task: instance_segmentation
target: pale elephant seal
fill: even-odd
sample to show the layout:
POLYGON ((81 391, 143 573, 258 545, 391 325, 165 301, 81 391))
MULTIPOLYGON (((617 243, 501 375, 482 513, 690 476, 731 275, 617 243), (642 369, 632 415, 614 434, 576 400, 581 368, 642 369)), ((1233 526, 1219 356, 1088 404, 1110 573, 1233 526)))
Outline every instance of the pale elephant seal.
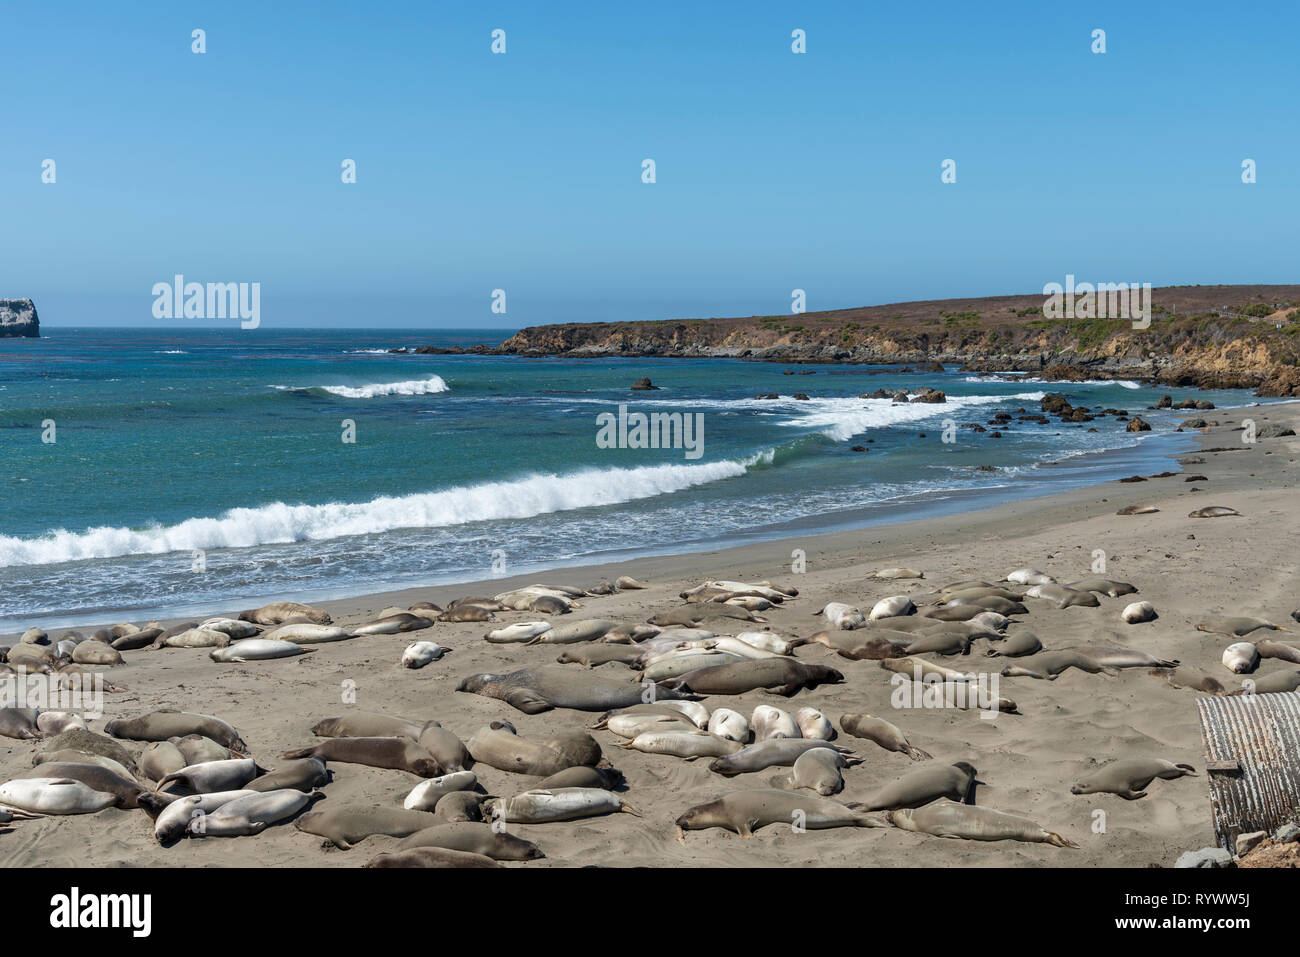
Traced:
POLYGON ((869 620, 875 620, 912 615, 916 614, 916 607, 907 595, 898 595, 881 599, 875 603, 867 616, 869 620))
POLYGON ((1048 831, 1032 820, 992 809, 949 802, 942 802, 912 809, 888 810, 885 815, 895 827, 945 838, 958 838, 982 841, 1012 840, 1033 843, 1045 843, 1064 848, 1078 848, 1078 844, 1054 832, 1048 831))
POLYGON ((654 698, 695 700, 696 696, 690 692, 676 690, 671 684, 647 685, 632 682, 608 681, 558 666, 521 669, 503 674, 476 674, 463 679, 457 686, 456 691, 472 693, 502 700, 525 714, 536 714, 556 708, 567 708, 583 711, 603 711, 632 705, 642 701, 644 695, 652 690, 654 698))
POLYGON ((647 713, 631 712, 611 715, 602 727, 612 733, 629 740, 647 732, 686 731, 702 730, 683 714, 670 714, 666 712, 647 713))
POLYGON ((896 780, 879 788, 870 795, 862 805, 867 810, 917 808, 943 798, 973 805, 976 786, 983 783, 977 779, 977 771, 970 763, 962 761, 946 766, 927 766, 915 769, 896 780))
POLYGON ((779 775, 771 780, 772 787, 787 789, 810 789, 823 797, 839 793, 845 787, 840 769, 846 766, 844 756, 826 747, 809 749, 797 758, 789 775, 779 775))
POLYGON ((371 712, 358 711, 337 717, 323 719, 311 729, 313 734, 322 737, 405 737, 416 740, 429 722, 417 721, 371 712))
POLYGON ((598 640, 610 632, 620 627, 620 623, 610 619, 586 619, 561 624, 541 631, 525 643, 530 645, 539 643, 560 644, 578 643, 598 640))
POLYGON ((222 804, 210 813, 191 819, 186 831, 190 837, 231 837, 257 834, 269 826, 292 817, 314 801, 324 797, 323 792, 314 791, 307 793, 293 789, 283 789, 256 793, 231 800, 222 804))
POLYGON ((678 840, 684 842, 684 831, 720 827, 746 838, 752 837, 754 831, 772 824, 799 824, 806 829, 824 829, 838 827, 883 827, 887 825, 881 817, 821 797, 778 789, 754 789, 730 793, 714 801, 692 807, 677 818, 678 840))
POLYGON ((1086 591, 1102 594, 1112 598, 1137 593, 1138 589, 1132 583, 1098 577, 1089 577, 1074 582, 1068 583, 1068 587, 1081 591, 1086 591))
POLYGON ((629 576, 620 576, 615 583, 615 588, 619 590, 628 590, 645 589, 650 586, 637 580, 629 576))
POLYGON ((1265 619, 1259 618, 1239 616, 1212 616, 1202 621, 1196 625, 1196 630, 1209 633, 1220 634, 1233 637, 1244 637, 1256 630, 1263 629, 1285 631, 1286 629, 1278 626, 1265 619))
POLYGON ((304 604, 286 601, 272 603, 257 609, 245 611, 239 614, 239 620, 266 626, 282 624, 288 618, 302 617, 316 624, 329 625, 332 621, 331 615, 323 611, 304 604))
POLYGON ((844 756, 850 765, 862 763, 862 759, 850 750, 819 739, 789 738, 777 738, 749 745, 729 755, 717 758, 709 764, 709 770, 727 776, 761 771, 773 766, 792 766, 803 753, 818 747, 828 748, 844 756))
POLYGON ((810 707, 802 707, 795 714, 795 719, 804 738, 811 739, 833 740, 836 736, 835 730, 829 719, 819 711, 810 707))
POLYGON ((823 614, 831 627, 840 630, 854 630, 863 626, 867 619, 858 608, 844 603, 832 602, 814 614, 823 614))
POLYGON ((411 810, 433 811, 442 797, 457 791, 469 791, 479 787, 476 775, 470 771, 459 771, 421 782, 408 793, 403 802, 403 808, 411 810))
POLYGON ((38 713, 35 709, 22 709, 11 707, 0 708, 0 736, 23 740, 42 737, 42 733, 37 725, 38 713))
MULTIPOLYGON (((1266 640, 1261 640, 1254 643, 1261 658, 1272 658, 1293 663, 1300 664, 1300 648, 1281 642, 1266 640)), ((46 730, 42 724, 42 731, 46 730)))
POLYGON ((1242 514, 1236 510, 1229 507, 1215 506, 1207 506, 1190 512, 1188 518, 1200 518, 1223 517, 1235 516, 1239 517, 1242 514))
POLYGON ((325 625, 308 622, 291 622, 265 631, 260 638, 269 641, 283 641, 301 645, 330 643, 352 639, 355 635, 351 629, 333 625, 325 625))
POLYGON ((415 669, 421 668, 439 659, 450 650, 431 641, 417 641, 407 646, 402 655, 400 661, 402 668, 415 669))
POLYGON ((111 666, 120 666, 125 663, 120 652, 108 644, 92 640, 77 644, 71 655, 72 662, 86 664, 111 666))
POLYGON ((574 820, 620 812, 641 816, 615 792, 592 788, 559 788, 555 789, 536 789, 519 793, 505 799, 494 799, 487 804, 487 809, 494 819, 512 823, 534 824, 574 820))
POLYGON ((1111 646, 1071 646, 1062 650, 1080 653, 1103 667, 1116 668, 1144 667, 1159 668, 1174 668, 1180 663, 1178 659, 1165 660, 1141 651, 1111 646))
POLYGON ((1100 600, 1094 592, 1057 584, 1031 586, 1026 592, 1027 597, 1053 601, 1060 610, 1071 607, 1100 607, 1100 600))
POLYGON ((1018 663, 1004 667, 1001 672, 1001 677, 1011 677, 1022 676, 1040 679, 1054 680, 1065 670, 1073 668, 1092 674, 1100 673, 1113 676, 1118 673, 1116 669, 1102 665, 1086 655, 1072 649, 1042 652, 1030 657, 1018 659, 1018 663))
POLYGON ((1242 695, 1292 692, 1300 688, 1300 671, 1284 671, 1272 673, 1262 677, 1244 680, 1242 689, 1229 693, 1234 696, 1242 695))
POLYGON ((802 663, 792 659, 773 658, 743 661, 703 668, 664 683, 661 687, 696 694, 708 695, 719 694, 735 695, 762 688, 774 694, 790 697, 803 688, 813 689, 822 684, 843 683, 844 677, 841 672, 823 665, 802 663))
POLYGON ((175 745, 183 756, 186 765, 190 765, 213 761, 225 760, 242 756, 236 754, 214 741, 202 735, 195 734, 173 739, 169 742, 175 745))
POLYGON ((37 716, 37 729, 44 735, 56 735, 69 730, 86 730, 85 720, 81 715, 67 711, 41 711, 37 716))
POLYGON ((548 621, 534 621, 517 623, 489 631, 483 636, 486 641, 494 643, 510 643, 527 642, 550 630, 552 626, 548 621))
POLYGON ((120 800, 117 794, 99 791, 79 781, 68 778, 35 777, 11 780, 0 784, 0 805, 6 805, 32 813, 48 815, 62 815, 94 813, 109 807, 117 806, 120 800))
POLYGON ((904 754, 912 760, 916 761, 932 759, 932 755, 911 745, 904 734, 898 727, 887 721, 869 714, 845 714, 840 717, 840 727, 850 735, 872 741, 886 750, 904 754))
POLYGON ((1255 645, 1249 642, 1237 642, 1226 647, 1222 655, 1222 663, 1229 670, 1238 674, 1254 672, 1259 665, 1260 657, 1255 645))
POLYGON ((190 793, 198 794, 243 789, 248 783, 267 771, 259 767, 253 758, 210 761, 189 765, 162 778, 157 786, 160 791, 168 785, 178 785, 190 793))
POLYGON ((200 622, 198 627, 205 629, 224 632, 234 640, 255 637, 262 633, 262 627, 251 622, 236 619, 221 617, 215 617, 200 622))
POLYGON ((1019 600, 1012 600, 996 595, 982 595, 984 596, 952 598, 945 601, 944 607, 973 607, 1005 616, 1027 614, 1029 609, 1019 600))
POLYGON ((33 626, 25 630, 19 638, 19 642, 34 644, 49 644, 49 639, 48 634, 41 628, 33 626))
POLYGON ((904 567, 895 567, 877 570, 871 577, 880 580, 909 579, 924 579, 924 573, 915 569, 904 567))
POLYGON ((167 709, 159 709, 148 714, 130 719, 116 719, 106 724, 105 731, 111 736, 121 739, 145 741, 162 741, 190 734, 200 734, 241 753, 247 753, 247 747, 237 731, 229 724, 216 717, 167 709))
POLYGON ((1123 507, 1117 511, 1116 515, 1126 516, 1155 513, 1161 511, 1157 506, 1147 504, 1143 505, 1134 504, 1123 507))
POLYGON ((1172 762, 1161 759, 1140 758, 1113 761, 1079 779, 1070 789, 1071 794, 1112 793, 1129 800, 1136 800, 1146 796, 1145 789, 1155 778, 1170 780, 1197 773, 1190 764, 1172 762))
POLYGON ((298 830, 323 837, 340 849, 345 850, 373 835, 385 835, 404 838, 439 822, 431 812, 381 806, 332 806, 327 805, 325 809, 304 814, 294 822, 298 830))
POLYGON ((406 737, 351 737, 347 738, 328 738, 314 746, 282 752, 281 759, 288 760, 316 757, 328 762, 352 763, 372 767, 407 771, 426 778, 435 777, 444 772, 439 763, 424 747, 406 737))
POLYGON ((293 657, 311 653, 317 649, 305 648, 286 640, 273 640, 261 638, 249 638, 235 641, 226 647, 214 649, 208 656, 215 662, 239 663, 293 657))
POLYGON ((1148 601, 1142 601, 1127 605, 1123 610, 1120 617, 1124 622, 1132 624, 1149 622, 1155 620, 1158 616, 1152 603, 1148 601))
POLYGON ((164 648, 217 648, 224 647, 230 644, 231 638, 223 632, 199 628, 193 628, 170 636, 164 631, 149 647, 152 651, 164 648))
POLYGON ((1005 581, 1025 585, 1045 585, 1054 583, 1055 579, 1037 568, 1025 567, 1013 571, 1006 576, 1005 581))
POLYGON ((707 730, 720 737, 743 744, 749 740, 751 733, 750 722, 741 713, 725 708, 719 708, 712 712, 709 719, 707 730))
POLYGON ((646 731, 623 743, 622 748, 653 754, 663 754, 691 760, 700 757, 718 757, 734 753, 742 747, 740 743, 714 734, 708 731, 692 728, 687 730, 646 731))
POLYGON ((986 650, 985 655, 991 657, 1022 657, 1035 654, 1042 650, 1043 646, 1040 639, 1032 632, 1021 630, 1009 635, 1004 640, 991 646, 986 650))
POLYGON ((750 725, 756 742, 780 738, 801 738, 803 734, 795 717, 787 711, 767 705, 758 705, 751 714, 750 725))
POLYGON ((164 845, 176 840, 185 835, 192 819, 211 812, 230 801, 257 793, 251 790, 234 791, 188 796, 178 798, 162 810, 154 820, 154 834, 159 843, 164 845))
POLYGON ((285 762, 275 769, 252 779, 244 786, 245 790, 263 792, 276 790, 293 789, 305 792, 310 792, 326 784, 330 776, 324 761, 315 757, 285 762))
POLYGON ((541 776, 552 775, 574 766, 594 766, 602 760, 601 746, 586 732, 565 732, 546 739, 533 740, 519 736, 510 725, 498 723, 492 727, 481 729, 472 736, 466 746, 474 761, 507 772, 541 776))
POLYGON ((420 847, 402 851, 381 853, 366 863, 363 867, 370 868, 501 868, 501 864, 489 857, 473 853, 437 847, 420 847))
POLYGON ((472 757, 465 744, 451 731, 443 727, 437 722, 428 722, 421 731, 418 740, 419 745, 434 757, 443 771, 448 772, 464 770, 472 763, 472 757))
POLYGON ((144 808, 155 814, 172 801, 172 796, 158 795, 142 787, 131 778, 99 765, 87 762, 50 762, 40 764, 18 774, 14 780, 38 778, 47 779, 67 779, 76 781, 95 791, 114 795, 118 799, 115 806, 126 809, 144 808))
POLYGON ((437 823, 410 834, 398 843, 397 850, 401 852, 424 847, 441 848, 479 854, 501 861, 523 861, 545 858, 544 854, 538 846, 532 842, 486 824, 463 822, 437 823))

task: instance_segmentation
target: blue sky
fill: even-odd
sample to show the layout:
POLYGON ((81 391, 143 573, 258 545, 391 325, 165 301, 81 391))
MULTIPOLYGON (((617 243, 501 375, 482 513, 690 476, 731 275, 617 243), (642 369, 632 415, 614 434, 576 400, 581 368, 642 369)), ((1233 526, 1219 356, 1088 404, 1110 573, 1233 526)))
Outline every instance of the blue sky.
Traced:
POLYGON ((188 280, 262 283, 262 325, 514 327, 543 322, 789 312, 791 289, 805 288, 810 310, 916 299, 1032 292, 1072 271, 1080 280, 1183 283, 1295 282, 1299 191, 1297 5, 1242 8, 1209 3, 718 3, 591 4, 393 3, 51 3, 0 7, 4 67, 0 74, 0 297, 32 296, 46 325, 153 325, 151 286, 181 272, 188 280), (507 315, 490 313, 492 289, 507 290, 507 315), (506 30, 507 54, 490 53, 492 29, 506 30), (339 182, 344 158, 357 161, 357 184, 339 182), (791 53, 792 29, 806 30, 808 53, 791 53), (1241 183, 1242 159, 1256 160, 1258 183, 1241 183), (191 53, 192 29, 206 29, 207 53, 191 53), (1106 30, 1107 53, 1090 52, 1092 29, 1106 30), (956 160, 957 183, 940 183, 940 163, 956 160), (642 159, 656 160, 657 183, 641 183, 642 159), (41 183, 43 159, 57 161, 57 183, 41 183))

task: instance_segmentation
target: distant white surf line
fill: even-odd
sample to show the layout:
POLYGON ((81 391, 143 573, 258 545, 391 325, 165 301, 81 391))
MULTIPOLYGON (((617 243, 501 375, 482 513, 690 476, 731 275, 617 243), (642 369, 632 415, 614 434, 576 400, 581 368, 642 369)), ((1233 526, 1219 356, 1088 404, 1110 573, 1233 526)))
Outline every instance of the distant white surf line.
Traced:
POLYGON ((387 383, 370 384, 356 387, 343 385, 327 386, 296 386, 274 385, 269 387, 283 391, 307 391, 313 389, 318 389, 340 397, 362 399, 396 395, 426 395, 450 391, 450 386, 439 376, 434 375, 426 379, 387 383))
POLYGON ((457 487, 435 492, 380 497, 367 502, 290 505, 279 502, 253 508, 234 508, 214 518, 192 518, 174 525, 144 528, 96 527, 78 533, 61 529, 32 539, 0 536, 0 567, 52 564, 71 561, 288 543, 378 533, 397 529, 447 527, 478 521, 516 519, 569 510, 626 503, 742 475, 752 466, 772 463, 774 449, 743 459, 688 465, 669 465, 601 470, 592 468, 565 474, 539 474, 516 480, 457 487))
POLYGON ((1000 373, 995 375, 985 376, 966 376, 963 381, 974 383, 986 383, 990 381, 1012 381, 1018 383, 1077 386, 1080 385, 1097 386, 1116 385, 1126 389, 1135 390, 1142 387, 1139 382, 1132 380, 1053 380, 1034 377, 1029 377, 1027 373, 1000 373), (1006 376, 1016 376, 1012 379, 1002 378, 1006 376))
POLYGON ((807 410, 803 416, 780 424, 791 427, 814 427, 835 441, 844 441, 874 429, 912 423, 941 416, 948 417, 964 409, 1013 401, 1039 401, 1045 396, 1044 392, 1028 392, 1002 396, 950 396, 945 403, 894 403, 889 399, 839 398, 796 400, 793 404, 807 410))

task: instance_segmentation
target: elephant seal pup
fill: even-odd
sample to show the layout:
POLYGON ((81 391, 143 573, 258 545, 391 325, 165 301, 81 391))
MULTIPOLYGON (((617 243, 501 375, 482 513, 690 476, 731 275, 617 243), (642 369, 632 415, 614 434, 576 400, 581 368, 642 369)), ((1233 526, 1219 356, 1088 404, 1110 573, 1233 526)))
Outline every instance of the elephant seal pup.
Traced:
POLYGON ((472 763, 472 757, 465 744, 451 731, 442 727, 437 721, 430 721, 421 731, 418 740, 419 745, 433 757, 444 772, 462 771, 472 763))
POLYGON ((177 711, 170 709, 159 709, 148 714, 130 719, 115 719, 106 725, 105 730, 108 735, 121 739, 158 742, 191 734, 201 734, 228 748, 247 754, 247 746, 235 728, 219 718, 202 714, 177 711))
MULTIPOLYGON (((590 730, 599 730, 609 727, 612 720, 621 716, 661 716, 683 720, 696 728, 707 729, 710 718, 710 711, 700 703, 692 701, 658 701, 651 703, 640 703, 626 707, 612 710, 600 716, 596 723, 588 726, 590 730)), ((627 737, 626 732, 621 735, 627 737)))
POLYGON ((566 650, 555 659, 559 663, 579 663, 589 669, 611 662, 619 662, 629 664, 641 656, 642 652, 635 646, 616 644, 594 644, 566 650))
POLYGON ((770 780, 773 787, 785 789, 810 789, 822 796, 837 794, 845 787, 840 769, 846 766, 844 756, 830 749, 822 747, 808 750, 797 758, 789 775, 778 775, 770 780))
POLYGON ((887 810, 885 817, 897 828, 943 837, 983 841, 1012 840, 1033 843, 1045 843, 1064 848, 1078 848, 1078 844, 1054 832, 1048 831, 1030 819, 987 808, 953 803, 947 801, 912 809, 887 810))
POLYGON ((1229 670, 1238 674, 1254 672, 1259 666, 1260 656, 1254 644, 1247 642, 1238 642, 1227 646, 1222 655, 1222 663, 1229 670))
POLYGON ((1300 686, 1300 671, 1281 671, 1257 678, 1243 680, 1243 687, 1229 694, 1233 696, 1254 694, 1281 693, 1296 691, 1300 686))
POLYGON ((533 621, 516 623, 497 629, 491 630, 484 634, 484 640, 493 643, 508 643, 527 642, 551 629, 552 625, 546 621, 533 621))
POLYGON ((867 620, 861 611, 856 607, 843 603, 831 602, 815 613, 824 615, 831 627, 840 630, 853 630, 863 627, 867 620))
POLYGON ((773 658, 769 659, 749 660, 699 669, 665 683, 659 687, 706 695, 721 694, 735 695, 762 688, 774 694, 790 697, 803 688, 813 689, 822 684, 843 683, 844 677, 841 672, 823 665, 801 663, 792 659, 773 658))
POLYGON ((878 580, 913 579, 924 579, 924 573, 915 569, 904 567, 895 567, 877 570, 871 577, 878 580))
POLYGON ((603 637, 610 632, 620 627, 620 622, 608 619, 586 619, 561 624, 544 630, 527 641, 528 645, 540 643, 555 644, 565 644, 595 641, 603 637))
POLYGON ((71 659, 74 663, 96 665, 102 665, 112 667, 125 664, 120 652, 108 644, 97 641, 89 640, 77 644, 71 655, 71 659))
POLYGON ((435 815, 448 823, 473 822, 482 822, 485 817, 484 806, 491 796, 470 791, 456 791, 444 795, 438 800, 434 808, 435 815))
POLYGON ((1070 607, 1100 607, 1100 602, 1096 594, 1091 591, 1083 590, 1057 584, 1032 586, 1026 592, 1027 597, 1053 601, 1060 610, 1070 607))
MULTIPOLYGON (((525 714, 535 714, 559 708, 598 712, 633 705, 642 701, 643 694, 653 686, 655 698, 696 700, 697 696, 688 691, 679 691, 670 683, 644 687, 640 683, 605 680, 557 666, 520 669, 506 674, 476 674, 463 679, 455 690, 500 699, 525 714)), ((742 664, 764 664, 764 662, 746 662, 742 664)))
POLYGON ((1140 667, 1161 668, 1174 668, 1180 663, 1177 659, 1166 660, 1158 658, 1141 651, 1111 646, 1071 646, 1062 650, 1078 652, 1103 667, 1118 668, 1140 667))
POLYGON ((505 799, 495 798, 485 804, 485 808, 494 819, 512 823, 532 824, 567 821, 620 812, 640 816, 639 812, 629 805, 616 792, 591 788, 559 788, 555 789, 536 789, 519 793, 505 799))
POLYGON ((1129 604, 1123 610, 1120 617, 1127 624, 1145 623, 1155 620, 1158 616, 1152 603, 1148 601, 1142 601, 1129 604))
POLYGON ((1234 637, 1244 637, 1256 630, 1260 629, 1286 631, 1278 626, 1265 619, 1251 617, 1211 616, 1196 625, 1196 630, 1204 632, 1234 637))
POLYGON ((1147 504, 1141 505, 1135 504, 1122 507, 1116 513, 1117 515, 1126 516, 1155 513, 1161 511, 1157 506, 1147 504))
POLYGON ((142 752, 140 759, 140 768, 145 777, 156 782, 176 771, 182 770, 188 763, 185 756, 176 745, 169 741, 153 742, 142 752))
POLYGON ((432 619, 402 611, 392 614, 388 614, 376 620, 357 626, 352 629, 353 636, 363 636, 388 635, 422 630, 431 627, 434 623, 432 619))
POLYGON ((155 836, 159 843, 165 845, 180 838, 186 834, 191 821, 197 817, 210 813, 224 804, 241 797, 249 796, 258 792, 250 790, 239 790, 200 795, 180 797, 159 812, 154 822, 155 836))
POLYGON ((539 776, 552 775, 574 766, 594 766, 602 760, 601 746, 586 732, 572 732, 562 733, 545 740, 531 740, 518 735, 510 725, 499 722, 490 727, 481 729, 472 736, 467 744, 468 753, 474 761, 507 772, 539 776))
MULTIPOLYGON (((1300 664, 1300 648, 1280 642, 1268 640, 1261 640, 1255 643, 1256 648, 1261 658, 1272 658, 1289 662, 1300 664)), ((42 725, 42 730, 46 729, 42 725)))
POLYGON ((1170 686, 1176 689, 1188 688, 1216 696, 1222 696, 1227 693, 1226 689, 1219 680, 1206 672, 1181 665, 1174 669, 1152 669, 1150 675, 1163 677, 1170 686))
POLYGON ((881 599, 875 603, 867 616, 869 620, 876 620, 913 615, 917 613, 916 607, 907 595, 898 595, 881 599))
POLYGON ((11 707, 0 708, 0 736, 22 740, 38 738, 43 736, 37 724, 38 714, 37 709, 22 709, 11 707))
POLYGON ((1188 518, 1207 518, 1218 517, 1241 516, 1241 513, 1236 510, 1229 507, 1215 506, 1207 506, 1193 511, 1188 514, 1188 518))
POLYGON ((73 729, 47 739, 43 742, 44 753, 66 750, 80 751, 109 758, 133 772, 137 766, 135 756, 117 741, 103 734, 87 730, 73 729))
POLYGON ((341 850, 345 850, 373 835, 386 835, 396 837, 405 837, 438 823, 438 819, 430 812, 383 806, 332 806, 327 805, 324 810, 308 812, 294 822, 298 830, 323 837, 341 850))
POLYGON ((237 663, 293 657, 314 652, 314 648, 305 648, 286 640, 272 640, 259 638, 237 640, 225 647, 214 649, 208 656, 215 662, 233 662, 237 663))
POLYGON ((1000 642, 991 646, 984 652, 987 657, 1022 657, 1035 654, 1043 649, 1041 641, 1034 633, 1024 630, 1020 630, 1000 642))
POLYGON ((0 784, 0 804, 31 813, 49 815, 64 815, 94 813, 109 807, 118 806, 120 798, 117 794, 99 791, 79 781, 68 778, 35 777, 11 780, 0 784))
POLYGON ((1193 765, 1182 763, 1177 764, 1161 759, 1140 758, 1112 761, 1077 781, 1070 789, 1072 794, 1111 793, 1129 800, 1136 800, 1146 796, 1145 789, 1155 778, 1171 780, 1189 775, 1196 776, 1193 765))
POLYGON ((440 622, 495 622, 499 620, 492 611, 485 607, 475 604, 459 604, 449 608, 437 616, 436 620, 440 622))
POLYGON ((872 741, 886 750, 904 754, 912 760, 917 761, 933 759, 929 753, 910 745, 905 735, 898 727, 883 719, 865 713, 841 715, 840 726, 847 734, 872 741))
POLYGON ((210 813, 191 819, 186 831, 190 837, 231 837, 257 834, 269 826, 291 817, 313 802, 325 796, 320 790, 305 793, 292 788, 256 793, 231 800, 222 804, 210 813))
POLYGON ((407 771, 426 778, 437 777, 443 770, 436 759, 417 743, 405 737, 356 737, 327 739, 314 746, 286 751, 280 756, 284 760, 290 760, 315 757, 328 762, 353 763, 372 767, 407 771))
POLYGON ((588 766, 575 766, 544 778, 533 785, 533 789, 550 789, 572 787, 595 788, 614 791, 624 783, 624 777, 621 772, 611 767, 596 768, 588 766))
POLYGON ((948 632, 938 632, 929 634, 924 634, 907 644, 904 650, 907 655, 933 653, 945 656, 964 655, 969 655, 972 641, 970 637, 948 632))
POLYGON ((973 805, 976 786, 983 783, 977 780, 977 771, 970 763, 962 761, 948 766, 928 766, 916 769, 874 791, 861 806, 867 810, 888 810, 920 807, 943 798, 973 805))
POLYGON ((15 780, 37 778, 74 780, 98 792, 111 794, 117 797, 116 807, 127 809, 145 808, 155 814, 175 798, 168 795, 157 795, 141 786, 132 779, 96 764, 87 763, 50 762, 37 765, 15 776, 15 780))
POLYGON ((1119 674, 1116 669, 1101 665, 1087 656, 1076 651, 1067 649, 1056 651, 1043 652, 1027 658, 1019 659, 1017 664, 1005 666, 1001 672, 1001 677, 1014 677, 1021 676, 1041 679, 1054 680, 1065 670, 1073 668, 1092 674, 1101 673, 1111 676, 1119 674))
POLYGON ((714 710, 710 716, 707 728, 709 732, 723 738, 743 744, 749 741, 752 732, 750 723, 743 714, 727 708, 719 708, 714 710))
POLYGON ((407 794, 402 806, 409 810, 433 811, 442 797, 457 791, 469 791, 478 787, 477 775, 470 771, 458 771, 419 783, 407 794))
POLYGON ((354 632, 348 628, 332 625, 325 625, 308 622, 288 622, 265 632, 260 636, 263 640, 291 642, 300 645, 329 643, 348 640, 354 637, 354 632))
POLYGON ((310 792, 326 784, 330 776, 324 761, 313 757, 283 763, 277 768, 252 779, 243 788, 247 790, 261 792, 289 789, 310 792))
POLYGON ((739 742, 719 736, 705 730, 692 729, 686 730, 646 731, 623 743, 622 748, 650 754, 664 754, 689 760, 701 757, 719 757, 734 753, 743 747, 739 742))
MULTIPOLYGON (((1031 567, 1025 567, 1013 571, 1006 576, 1004 580, 1013 583, 1025 585, 1043 585, 1055 583, 1055 578, 1038 569, 1031 567)), ((949 590, 954 586, 946 586, 949 590)))
POLYGON ((227 633, 199 628, 193 628, 186 631, 169 635, 165 632, 155 639, 153 643, 149 646, 150 650, 158 650, 164 648, 218 648, 228 646, 232 640, 227 633))
POLYGON ((756 742, 780 738, 801 738, 803 734, 794 716, 784 710, 766 705, 760 705, 755 708, 751 715, 750 724, 756 742))
POLYGON ((150 646, 164 631, 160 628, 154 627, 145 629, 116 638, 110 643, 113 648, 119 651, 136 650, 150 646))
POLYGON ((701 730, 684 715, 661 713, 633 713, 611 715, 605 723, 604 728, 614 734, 629 740, 647 732, 686 731, 701 730))
POLYGON ((315 624, 327 625, 332 623, 331 615, 323 611, 304 604, 284 601, 271 603, 260 608, 242 612, 237 616, 239 620, 265 626, 281 624, 289 618, 302 617, 315 624))
POLYGON ((33 766, 38 766, 55 763, 88 764, 94 764, 107 769, 128 780, 135 781, 135 775, 123 765, 112 759, 97 754, 69 749, 62 749, 55 751, 43 751, 34 756, 32 760, 33 766))
POLYGON ((336 738, 351 737, 406 737, 416 741, 429 722, 411 720, 378 713, 359 711, 340 716, 324 719, 310 729, 315 736, 336 738))
POLYGON ((794 716, 803 737, 809 739, 833 740, 836 736, 835 730, 829 719, 819 711, 810 707, 803 707, 798 710, 794 716))
POLYGON ((487 824, 464 822, 443 823, 439 822, 406 836, 397 845, 397 850, 401 852, 423 847, 436 847, 479 854, 501 861, 523 861, 545 858, 544 854, 536 844, 503 830, 499 830, 487 824))
POLYGON ((381 853, 362 866, 368 868, 501 868, 501 864, 489 857, 473 853, 438 847, 420 847, 402 851, 381 853))
POLYGON ((209 761, 191 765, 167 775, 158 782, 157 786, 160 791, 169 784, 178 784, 189 792, 198 794, 242 789, 252 780, 265 773, 266 769, 258 767, 254 758, 209 761))
POLYGON ((717 758, 709 764, 709 770, 727 776, 761 771, 773 766, 792 766, 802 754, 815 748, 828 748, 844 756, 849 766, 862 763, 862 759, 850 750, 819 739, 789 738, 778 738, 764 741, 745 747, 729 755, 717 758))
POLYGON ((945 607, 959 607, 972 606, 1006 616, 1028 614, 1028 608, 1018 600, 1011 600, 995 595, 984 595, 976 597, 970 597, 950 598, 945 601, 945 607))
POLYGON ((450 650, 431 641, 416 641, 405 648, 400 660, 401 667, 411 669, 421 668, 443 657, 450 650))
POLYGON ((262 633, 262 627, 253 623, 236 619, 220 617, 214 617, 201 622, 198 627, 210 630, 220 631, 225 633, 235 640, 254 637, 262 633))
POLYGON ((240 757, 217 743, 201 735, 194 734, 174 739, 168 743, 175 745, 184 758, 186 765, 190 765, 213 761, 225 760, 240 757))
POLYGON ((1137 587, 1127 582, 1097 577, 1089 577, 1074 582, 1068 583, 1067 587, 1081 591, 1093 592, 1105 595, 1113 598, 1138 593, 1137 587))
POLYGON ((755 789, 732 792, 714 801, 692 807, 676 819, 677 841, 684 843, 684 831, 720 827, 749 839, 757 829, 773 824, 793 824, 797 821, 806 829, 825 829, 839 827, 884 827, 888 824, 879 816, 820 797, 778 789, 755 789))

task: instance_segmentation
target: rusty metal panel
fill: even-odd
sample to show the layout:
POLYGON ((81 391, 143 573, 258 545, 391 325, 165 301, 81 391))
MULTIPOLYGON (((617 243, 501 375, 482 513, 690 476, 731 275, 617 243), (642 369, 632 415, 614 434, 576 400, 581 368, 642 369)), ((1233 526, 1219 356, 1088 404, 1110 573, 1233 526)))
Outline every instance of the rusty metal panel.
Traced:
POLYGON ((1235 842, 1238 835, 1262 830, 1271 832, 1285 822, 1297 820, 1300 803, 1300 693, 1292 692, 1220 697, 1204 696, 1197 698, 1206 757, 1208 782, 1215 830, 1219 846, 1235 854, 1235 842))

